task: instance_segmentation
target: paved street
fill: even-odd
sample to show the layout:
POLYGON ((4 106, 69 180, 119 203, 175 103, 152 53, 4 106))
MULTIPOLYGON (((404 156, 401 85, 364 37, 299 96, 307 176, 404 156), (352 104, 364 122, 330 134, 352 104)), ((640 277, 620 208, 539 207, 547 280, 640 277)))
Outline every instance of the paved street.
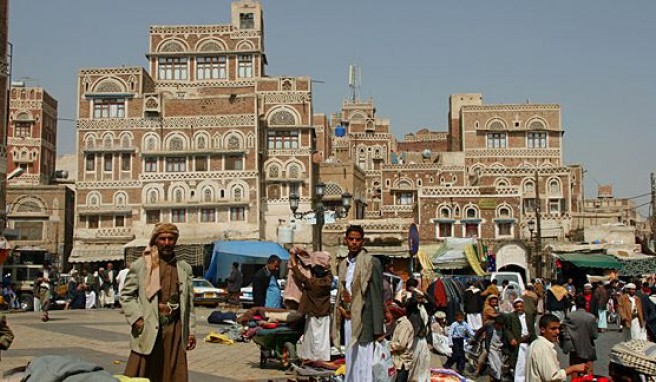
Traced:
MULTIPOLYGON (((128 339, 128 325, 119 310, 70 310, 68 311, 51 311, 51 320, 45 324, 39 320, 40 316, 33 312, 9 314, 8 320, 16 338, 10 350, 2 354, 0 369, 5 371, 18 366, 23 366, 34 356, 58 354, 73 355, 90 362, 98 364, 114 374, 122 374, 129 352, 128 339)), ((259 350, 254 343, 237 343, 233 345, 216 344, 203 342, 203 337, 209 333, 211 327, 207 322, 207 317, 211 310, 203 308, 197 308, 198 321, 197 334, 199 341, 197 348, 189 354, 190 371, 191 381, 264 381, 280 378, 285 381, 285 373, 279 370, 272 364, 270 369, 259 369, 259 350)))
MULTIPOLYGON (((73 311, 51 311, 51 322, 44 323, 39 320, 40 316, 33 312, 8 314, 9 323, 17 337, 10 351, 3 352, 0 367, 2 371, 26 364, 32 357, 50 354, 64 354, 73 355, 85 360, 99 364, 114 374, 122 373, 129 353, 128 342, 128 326, 119 310, 77 310, 73 311)), ((276 369, 274 364, 263 370, 259 368, 259 350, 254 343, 237 343, 233 345, 212 344, 203 342, 202 338, 209 333, 211 326, 207 322, 207 317, 211 310, 203 308, 197 308, 198 322, 197 334, 200 340, 197 349, 191 352, 189 356, 191 381, 253 381, 286 380, 286 373, 276 369)), ((599 359, 595 365, 597 374, 606 375, 610 348, 622 339, 620 333, 612 331, 601 335, 597 345, 599 359)), ((440 362, 437 356, 433 356, 433 367, 438 367, 440 362)))

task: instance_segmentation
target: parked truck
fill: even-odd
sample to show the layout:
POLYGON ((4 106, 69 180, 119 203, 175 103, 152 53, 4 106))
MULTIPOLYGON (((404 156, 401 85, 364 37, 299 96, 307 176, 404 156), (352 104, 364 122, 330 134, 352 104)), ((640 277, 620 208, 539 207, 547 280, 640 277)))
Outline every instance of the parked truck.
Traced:
MULTIPOLYGON (((20 309, 29 311, 34 309, 34 281, 41 271, 43 272, 45 263, 51 263, 51 256, 45 249, 39 248, 22 247, 14 250, 3 266, 3 275, 10 274, 11 283, 14 284, 14 290, 20 303, 20 309)), ((64 303, 66 283, 61 281, 58 274, 53 272, 51 276, 50 284, 54 305, 53 303, 52 308, 57 308, 64 303)))

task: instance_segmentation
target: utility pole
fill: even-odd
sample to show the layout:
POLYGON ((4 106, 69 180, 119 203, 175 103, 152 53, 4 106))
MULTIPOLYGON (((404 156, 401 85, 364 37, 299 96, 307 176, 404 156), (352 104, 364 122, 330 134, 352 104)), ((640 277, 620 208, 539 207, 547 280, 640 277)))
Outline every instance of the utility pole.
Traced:
POLYGON ((651 179, 651 221, 652 241, 654 244, 654 248, 656 251, 656 178, 655 173, 652 172, 650 175, 651 179))
POLYGON ((536 225, 537 232, 536 233, 536 248, 537 262, 536 260, 537 268, 537 272, 539 277, 543 277, 542 261, 541 224, 541 206, 540 193, 539 180, 538 169, 535 172, 535 203, 536 225))

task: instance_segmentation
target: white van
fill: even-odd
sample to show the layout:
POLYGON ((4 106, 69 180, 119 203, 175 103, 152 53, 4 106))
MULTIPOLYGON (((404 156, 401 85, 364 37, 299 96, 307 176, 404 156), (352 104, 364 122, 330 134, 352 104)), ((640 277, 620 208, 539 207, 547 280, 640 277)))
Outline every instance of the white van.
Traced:
POLYGON ((497 280, 498 286, 501 289, 504 280, 509 280, 509 285, 513 285, 515 289, 519 289, 520 296, 525 290, 525 284, 523 278, 519 272, 493 272, 491 275, 491 280, 497 280))

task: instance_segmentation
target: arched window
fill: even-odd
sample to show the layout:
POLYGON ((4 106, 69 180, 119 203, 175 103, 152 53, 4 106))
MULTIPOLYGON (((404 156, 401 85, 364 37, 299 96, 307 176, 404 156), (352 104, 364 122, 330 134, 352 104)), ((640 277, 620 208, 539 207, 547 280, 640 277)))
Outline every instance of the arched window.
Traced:
POLYGON ((509 218, 512 216, 510 208, 503 206, 505 207, 500 207, 498 210, 498 217, 501 218, 509 218))
POLYGON ((451 218, 451 210, 447 207, 442 207, 440 210, 439 218, 444 218, 446 219, 451 218))
POLYGON ((556 179, 552 179, 549 183, 549 190, 550 194, 555 195, 561 194, 560 193, 560 182, 556 179))
POLYGON ((107 148, 111 148, 112 146, 112 138, 108 136, 104 138, 104 147, 107 148))
POLYGON ((288 176, 290 178, 294 178, 294 179, 299 177, 299 170, 298 166, 294 165, 292 165, 289 167, 289 171, 288 176))
POLYGON ((279 167, 276 165, 271 165, 269 168, 269 178, 278 178, 279 176, 279 167))
POLYGON ((87 148, 94 148, 94 138, 92 137, 88 137, 86 141, 86 144, 87 148))
POLYGON ((178 202, 182 202, 183 198, 183 191, 181 189, 177 189, 175 192, 175 202, 180 203, 178 202))
POLYGON ((147 138, 146 149, 150 151, 155 150, 156 146, 156 139, 153 137, 147 138))
POLYGON ((240 187, 238 186, 233 189, 233 194, 234 200, 239 201, 242 199, 243 195, 243 189, 240 187))
POLYGON ((204 202, 211 202, 212 200, 212 192, 210 188, 206 188, 204 191, 203 198, 204 198, 204 202))
POLYGON ((158 194, 156 190, 150 190, 149 193, 148 199, 150 204, 156 204, 158 200, 158 194))
POLYGON ((171 151, 179 151, 183 150, 183 141, 182 139, 178 137, 175 137, 171 139, 169 145, 171 151))
POLYGON ((524 185, 524 192, 527 193, 531 193, 535 191, 535 186, 534 182, 530 181, 526 181, 524 185))
POLYGON ((99 200, 97 196, 93 195, 95 196, 91 196, 89 200, 90 205, 95 206, 99 204, 99 200))
POLYGON ((294 116, 290 111, 286 110, 279 110, 271 116, 269 124, 272 126, 291 126, 296 125, 296 120, 294 116))
POLYGON ((201 136, 197 138, 197 148, 200 149, 205 149, 206 147, 206 141, 205 137, 201 136))
POLYGON ((470 219, 479 217, 476 209, 472 207, 469 208, 467 208, 466 213, 466 218, 470 219))
POLYGON ((126 135, 122 139, 122 146, 123 148, 127 148, 130 147, 130 137, 126 135))
POLYGON ((238 137, 234 135, 233 135, 229 137, 228 142, 228 149, 231 150, 235 150, 240 148, 240 142, 238 137))

